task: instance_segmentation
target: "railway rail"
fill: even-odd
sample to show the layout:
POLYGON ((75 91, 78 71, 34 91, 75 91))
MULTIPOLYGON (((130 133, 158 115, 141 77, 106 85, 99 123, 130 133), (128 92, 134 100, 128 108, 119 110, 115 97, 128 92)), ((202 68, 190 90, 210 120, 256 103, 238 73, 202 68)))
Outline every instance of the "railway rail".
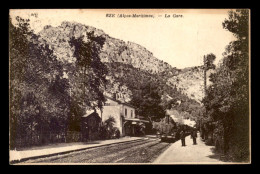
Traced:
POLYGON ((124 142, 117 144, 110 144, 103 146, 96 147, 66 154, 47 157, 35 159, 24 161, 24 163, 82 163, 147 163, 151 162, 171 144, 171 143, 162 142, 158 139, 142 139, 138 140, 129 142, 124 142))

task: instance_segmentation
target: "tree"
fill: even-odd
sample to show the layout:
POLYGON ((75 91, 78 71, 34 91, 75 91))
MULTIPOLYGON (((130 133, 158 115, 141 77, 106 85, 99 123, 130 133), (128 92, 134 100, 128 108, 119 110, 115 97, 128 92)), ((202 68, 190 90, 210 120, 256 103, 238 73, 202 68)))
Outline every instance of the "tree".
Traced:
POLYGON ((148 84, 144 86, 141 91, 141 95, 133 95, 133 97, 130 103, 134 106, 135 106, 137 114, 148 118, 152 120, 156 120, 159 121, 159 119, 164 117, 165 115, 165 110, 161 104, 161 96, 159 95, 157 87, 156 87, 151 84, 148 84))
POLYGON ((97 108, 102 109, 103 104, 104 106, 105 98, 103 92, 106 87, 107 82, 106 78, 107 70, 106 66, 101 62, 99 55, 104 43, 105 39, 101 36, 95 36, 93 31, 89 33, 85 33, 87 37, 82 36, 77 38, 73 36, 69 42, 70 45, 74 51, 73 55, 76 59, 75 66, 70 67, 70 74, 72 74, 69 79, 70 82, 71 100, 72 109, 69 116, 69 121, 68 125, 70 130, 74 130, 79 131, 81 116, 83 116, 86 109, 96 110, 97 108))
POLYGON ((101 136, 100 134, 101 138, 107 139, 105 138, 109 138, 108 139, 112 138, 113 134, 116 133, 117 129, 114 126, 114 125, 116 122, 114 117, 110 116, 109 117, 107 120, 105 120, 101 127, 101 132, 100 130, 101 136))
POLYGON ((62 78, 63 74, 61 65, 53 54, 52 50, 50 50, 48 45, 39 41, 39 36, 37 35, 30 29, 29 20, 23 19, 19 17, 16 17, 17 25, 13 25, 9 17, 9 38, 10 68, 10 127, 11 141, 10 139, 11 148, 24 144, 19 142, 20 139, 25 143, 34 144, 33 135, 39 135, 42 139, 43 130, 50 131, 49 124, 51 117, 58 117, 66 119, 66 107, 68 97, 67 90, 67 80, 62 78))
POLYGON ((209 53, 211 54, 206 54, 208 55, 204 56, 204 92, 206 97, 207 93, 207 71, 211 69, 215 69, 215 65, 212 63, 215 61, 216 57, 213 53, 209 53))
POLYGON ((82 106, 86 106, 92 109, 100 108, 101 109, 105 101, 103 94, 103 90, 105 89, 106 83, 106 79, 107 70, 106 66, 102 63, 100 59, 99 54, 103 46, 105 39, 101 36, 95 36, 94 32, 86 33, 88 42, 84 42, 84 37, 82 36, 78 38, 72 37, 69 43, 74 50, 74 56, 76 59, 76 71, 75 73, 76 83, 72 84, 81 90, 76 92, 75 96, 78 95, 78 100, 84 99, 80 102, 82 106))
POLYGON ((215 73, 211 75, 210 79, 212 83, 208 90, 208 94, 205 98, 204 102, 206 108, 209 112, 210 117, 217 123, 216 130, 221 129, 223 124, 223 131, 218 131, 220 136, 224 138, 224 149, 225 154, 229 154, 233 160, 240 161, 249 161, 249 46, 249 35, 248 30, 249 14, 248 10, 233 10, 229 12, 228 20, 227 18, 223 23, 223 28, 233 33, 237 40, 231 42, 226 48, 226 50, 223 54, 224 58, 217 69, 215 73))
MULTIPOLYGON (((216 58, 216 56, 212 53, 205 55, 204 58, 204 69, 203 67, 204 71, 204 98, 207 98, 208 93, 207 86, 207 71, 211 69, 215 69, 216 66, 213 63, 216 58)), ((202 133, 202 135, 201 133, 203 139, 207 140, 208 138, 208 133, 203 131, 205 130, 203 129, 201 129, 202 133)), ((208 115, 207 108, 205 110, 204 117, 206 117, 207 119, 208 115)), ((206 101, 207 100, 203 100, 204 106, 206 101)), ((201 126, 204 126, 202 123, 201 126)), ((211 133, 213 133, 212 131, 211 133)))

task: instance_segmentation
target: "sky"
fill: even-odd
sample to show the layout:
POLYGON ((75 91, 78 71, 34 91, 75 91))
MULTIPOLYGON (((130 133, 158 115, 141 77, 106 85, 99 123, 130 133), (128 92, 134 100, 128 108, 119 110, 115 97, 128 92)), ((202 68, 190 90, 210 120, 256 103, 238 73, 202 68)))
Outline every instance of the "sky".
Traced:
POLYGON ((18 9, 9 11, 12 18, 19 16, 25 18, 30 18, 31 22, 31 28, 37 32, 43 29, 44 25, 59 26, 64 21, 74 21, 100 29, 110 36, 127 42, 128 41, 136 43, 143 46, 148 50, 152 52, 155 57, 168 63, 174 67, 181 68, 195 66, 199 66, 203 64, 203 55, 211 53, 216 55, 215 65, 222 58, 222 54, 230 41, 234 40, 234 36, 222 27, 222 23, 227 17, 228 19, 227 9, 206 10, 192 9, 155 9, 133 9, 80 9, 61 9, 57 10, 53 9, 38 9, 36 10, 32 9, 28 10, 24 9, 21 10, 18 9), (132 18, 134 17, 122 18, 118 17, 119 14, 131 15, 134 14, 140 14, 153 15, 153 18, 132 18), (115 14, 115 17, 106 17, 106 14, 115 14), (30 16, 31 13, 37 13, 39 17, 30 16), (182 17, 173 17, 174 13, 175 15, 182 15, 182 17), (165 15, 171 16, 166 19, 165 15))

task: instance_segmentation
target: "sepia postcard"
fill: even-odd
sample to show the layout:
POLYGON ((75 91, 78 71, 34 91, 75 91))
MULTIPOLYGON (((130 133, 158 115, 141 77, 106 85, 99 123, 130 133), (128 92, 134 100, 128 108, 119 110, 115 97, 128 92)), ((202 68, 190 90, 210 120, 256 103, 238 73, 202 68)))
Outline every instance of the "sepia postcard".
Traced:
POLYGON ((9 16, 9 163, 13 165, 98 165, 168 164, 172 165, 185 164, 251 164, 251 125, 250 56, 250 9, 244 9, 10 9, 9 16))

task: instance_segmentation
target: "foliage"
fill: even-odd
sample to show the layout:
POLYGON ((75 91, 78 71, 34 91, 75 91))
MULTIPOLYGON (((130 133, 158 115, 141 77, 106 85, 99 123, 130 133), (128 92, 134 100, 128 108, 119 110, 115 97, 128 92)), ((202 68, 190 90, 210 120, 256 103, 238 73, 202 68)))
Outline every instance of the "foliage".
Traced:
POLYGON ((81 118, 85 113, 85 109, 91 109, 102 108, 105 100, 103 93, 104 89, 106 85, 106 76, 107 70, 104 64, 100 60, 99 54, 101 50, 104 43, 104 37, 95 36, 93 32, 91 32, 86 34, 87 37, 81 36, 77 38, 74 36, 70 37, 69 43, 72 49, 74 50, 73 55, 76 59, 75 66, 68 66, 70 73, 69 79, 70 85, 71 105, 69 115, 68 126, 69 130, 80 131, 80 124, 81 118))
POLYGON ((114 117, 110 116, 107 120, 105 120, 101 127, 100 134, 101 138, 104 139, 118 138, 118 135, 120 138, 120 133, 118 129, 119 128, 114 127, 114 125, 116 122, 114 117))
POLYGON ((86 38, 80 37, 71 37, 70 44, 74 50, 73 55, 76 59, 76 63, 63 62, 58 59, 54 53, 53 46, 48 44, 46 40, 36 34, 30 29, 29 20, 16 17, 17 25, 14 25, 9 17, 9 42, 10 64, 10 139, 11 148, 22 146, 36 145, 49 142, 54 137, 62 137, 64 141, 67 131, 80 131, 80 118, 85 112, 86 107, 94 109, 102 107, 104 100, 103 92, 106 82, 105 78, 107 72, 106 68, 100 60, 99 55, 101 49, 104 43, 104 38, 95 36, 93 32, 86 33, 88 41, 85 42, 86 38), (63 75, 67 73, 68 77, 63 75))
POLYGON ((9 18, 9 25, 10 29, 9 33, 10 71, 10 118, 11 148, 20 145, 18 141, 26 137, 31 139, 25 143, 29 144, 33 144, 33 138, 35 134, 40 135, 40 139, 43 139, 43 136, 52 132, 58 133, 62 132, 65 127, 64 122, 67 111, 68 112, 66 104, 69 99, 67 91, 68 81, 62 78, 63 73, 62 68, 53 53, 46 44, 41 43, 38 36, 33 33, 29 26, 29 21, 18 17, 16 19, 18 23, 15 27, 11 22, 11 18, 9 18), (60 126, 55 127, 52 131, 53 125, 59 122, 60 126))
POLYGON ((150 84, 147 84, 147 86, 144 86, 141 91, 141 95, 133 95, 133 97, 131 101, 131 104, 135 106, 137 114, 145 117, 150 118, 153 120, 157 120, 164 117, 165 115, 165 111, 162 105, 161 104, 161 97, 158 92, 158 89, 150 84))
POLYGON ((105 99, 103 95, 103 91, 105 87, 106 83, 106 78, 107 70, 104 64, 100 60, 99 54, 103 46, 105 40, 103 37, 94 35, 94 32, 86 33, 89 42, 85 42, 83 36, 76 38, 73 36, 69 42, 70 46, 74 48, 74 57, 76 57, 76 68, 77 72, 75 74, 77 81, 76 88, 81 90, 74 94, 80 96, 76 98, 83 98, 82 106, 88 106, 92 108, 90 109, 102 108, 105 99))
MULTIPOLYGON (((213 63, 216 58, 216 57, 213 53, 209 53, 211 54, 206 54, 208 55, 204 56, 204 92, 206 97, 208 92, 207 89, 207 71, 211 69, 215 69, 216 67, 214 63, 213 65, 213 63)), ((207 116, 207 109, 205 113, 207 116)))
MULTIPOLYGON (((132 100, 130 103, 136 107, 136 111, 139 115, 147 117, 152 116, 159 121, 159 119, 164 117, 165 110, 171 108, 171 102, 176 99, 182 101, 182 103, 178 109, 183 111, 187 109, 190 105, 192 106, 195 105, 199 107, 200 104, 194 100, 190 99, 185 95, 180 92, 175 88, 171 86, 167 85, 167 77, 162 73, 154 74, 135 68, 131 65, 117 62, 111 63, 106 63, 109 71, 109 76, 112 76, 115 80, 115 82, 119 82, 121 84, 125 84, 132 92, 132 100), (173 98, 172 100, 165 99, 161 96, 167 95, 173 98), (152 109, 148 111, 150 106, 152 109)), ((189 113, 193 108, 191 107, 189 113)))
POLYGON ((204 64, 205 67, 204 68, 206 71, 210 69, 215 69, 215 64, 213 64, 213 63, 216 58, 216 57, 213 53, 209 53, 211 54, 207 54, 205 57, 204 64))
POLYGON ((229 18, 223 22, 223 27, 234 34, 236 40, 230 43, 226 48, 223 59, 215 73, 211 75, 211 80, 213 83, 208 90, 208 95, 204 100, 205 106, 209 113, 208 113, 213 120, 218 122, 215 129, 221 129, 224 127, 224 131, 217 131, 219 135, 224 137, 224 152, 229 154, 233 160, 240 161, 244 161, 249 160, 249 46, 248 48, 249 41, 248 28, 249 10, 238 10, 229 12, 229 18), (217 126, 222 124, 223 126, 217 126))

